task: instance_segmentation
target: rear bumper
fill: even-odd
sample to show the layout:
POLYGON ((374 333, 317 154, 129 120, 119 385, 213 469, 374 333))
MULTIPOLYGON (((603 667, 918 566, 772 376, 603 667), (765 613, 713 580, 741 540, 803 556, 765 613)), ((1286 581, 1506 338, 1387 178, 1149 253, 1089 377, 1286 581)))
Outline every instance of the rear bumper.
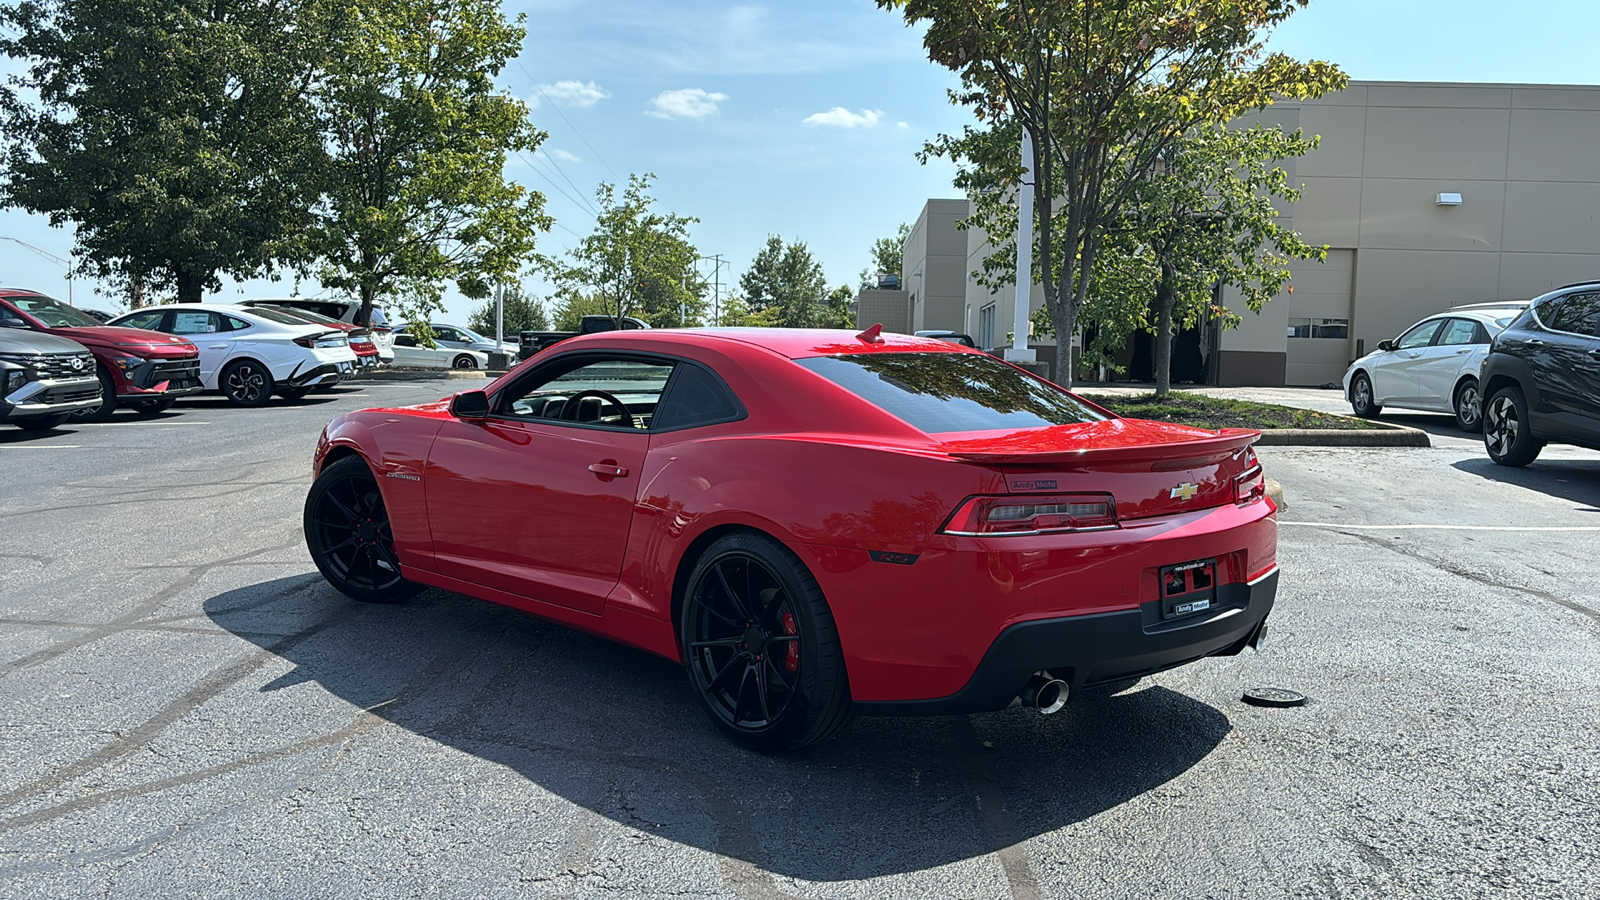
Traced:
POLYGON ((324 385, 331 385, 353 376, 355 368, 353 361, 340 361, 320 365, 305 371, 293 373, 286 381, 289 386, 297 388, 324 385))
POLYGON ((1274 603, 1279 572, 1276 568, 1248 583, 1238 582, 1217 586, 1217 611, 1191 620, 1161 621, 1159 599, 1124 611, 1026 621, 1008 627, 995 639, 964 687, 949 696, 934 699, 893 701, 857 701, 856 711, 864 715, 950 715, 1005 709, 1018 696, 1034 673, 1044 671, 1066 682, 1074 694, 1083 688, 1158 672, 1211 656, 1235 655, 1258 638, 1274 603))

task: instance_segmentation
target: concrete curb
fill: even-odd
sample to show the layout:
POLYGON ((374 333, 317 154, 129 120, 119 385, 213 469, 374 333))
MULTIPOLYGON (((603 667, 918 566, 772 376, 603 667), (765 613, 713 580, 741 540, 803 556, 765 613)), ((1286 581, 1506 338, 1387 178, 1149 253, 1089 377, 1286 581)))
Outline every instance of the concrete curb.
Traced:
POLYGON ((1377 427, 1354 430, 1316 429, 1262 429, 1256 446, 1377 447, 1389 447, 1430 448, 1430 436, 1422 430, 1404 426, 1373 423, 1377 427))
POLYGON ((345 383, 355 385, 365 383, 382 382, 433 381, 451 379, 474 379, 481 380, 487 377, 483 370, 387 370, 363 374, 345 383))

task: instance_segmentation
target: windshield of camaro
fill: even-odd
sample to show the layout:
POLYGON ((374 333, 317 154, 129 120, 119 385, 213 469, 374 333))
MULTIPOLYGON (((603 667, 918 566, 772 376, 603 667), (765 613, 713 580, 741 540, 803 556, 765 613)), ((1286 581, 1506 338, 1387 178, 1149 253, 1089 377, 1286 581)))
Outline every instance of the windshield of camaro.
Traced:
POLYGON ((799 365, 822 376, 929 434, 986 430, 1019 429, 1099 421, 1109 418, 1058 387, 1035 378, 986 354, 897 352, 852 354, 794 360, 799 365))
POLYGON ((50 298, 42 296, 14 296, 7 299, 14 305, 42 322, 48 327, 96 327, 105 324, 100 321, 77 309, 50 298))

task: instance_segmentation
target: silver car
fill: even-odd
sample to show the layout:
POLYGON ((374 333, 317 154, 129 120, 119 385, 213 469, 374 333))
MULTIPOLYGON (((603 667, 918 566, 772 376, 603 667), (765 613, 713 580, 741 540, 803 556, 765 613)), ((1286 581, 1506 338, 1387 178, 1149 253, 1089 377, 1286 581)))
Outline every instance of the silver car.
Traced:
POLYGON ((1482 399, 1478 384, 1478 371, 1494 337, 1529 305, 1525 300, 1460 306, 1421 320, 1395 339, 1380 342, 1377 349, 1352 363, 1343 377, 1345 394, 1357 417, 1374 418, 1387 406, 1418 410, 1453 413, 1460 429, 1474 434, 1483 430, 1482 399))
MULTIPOLYGON (((487 354, 496 352, 497 346, 494 340, 462 326, 435 322, 429 324, 437 347, 444 348, 470 350, 487 354)), ((517 359, 518 347, 516 343, 508 341, 498 345, 499 352, 506 353, 509 360, 517 359)), ((407 332, 412 328, 410 323, 395 325, 395 332, 400 333, 407 332)))

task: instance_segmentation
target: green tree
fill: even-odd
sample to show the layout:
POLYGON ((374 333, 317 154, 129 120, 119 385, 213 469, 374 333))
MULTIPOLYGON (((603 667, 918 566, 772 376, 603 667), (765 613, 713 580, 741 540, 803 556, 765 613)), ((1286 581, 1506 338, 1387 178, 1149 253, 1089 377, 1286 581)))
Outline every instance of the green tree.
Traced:
POLYGON ((242 279, 272 272, 280 264, 306 261, 305 234, 317 196, 313 178, 323 149, 308 98, 326 44, 324 26, 312 0, 76 0, 21 0, 0 5, 0 53, 28 66, 0 89, 0 147, 6 171, 0 183, 0 204, 47 215, 53 226, 74 225, 78 266, 92 275, 157 293, 172 290, 181 302, 198 302, 204 291, 221 289, 220 273, 242 279))
POLYGON ((702 323, 707 311, 706 286, 693 269, 698 252, 688 239, 687 226, 699 220, 654 210, 655 199, 648 193, 654 174, 632 175, 619 200, 613 184, 602 183, 595 193, 600 209, 594 231, 569 253, 570 264, 557 270, 556 279, 567 297, 603 298, 608 307, 596 313, 635 316, 656 327, 694 326, 702 323))
POLYGON ((496 0, 328 0, 334 48, 317 96, 323 136, 332 158, 327 168, 325 214, 317 229, 317 249, 323 261, 318 273, 323 284, 352 292, 362 300, 361 321, 366 321, 376 298, 394 298, 407 318, 423 320, 439 306, 444 282, 451 281, 469 298, 486 298, 494 281, 511 278, 532 256, 537 232, 551 227, 542 196, 504 178, 503 170, 509 151, 533 151, 545 136, 530 125, 524 103, 496 88, 493 78, 518 51, 526 30, 505 19, 496 0))
POLYGON ((821 264, 816 261, 805 244, 798 241, 786 244, 779 235, 770 235, 766 244, 753 260, 739 282, 744 299, 753 314, 767 324, 780 327, 818 327, 825 319, 828 307, 828 289, 821 264))
MULTIPOLYGON (((522 331, 541 331, 550 330, 550 317, 543 304, 538 298, 527 296, 520 282, 510 282, 503 288, 501 325, 505 336, 514 337, 522 331)), ((469 316, 468 327, 482 335, 493 336, 496 331, 496 307, 492 298, 469 316)))
POLYGON ((555 330, 564 331, 577 331, 580 327, 582 318, 587 315, 617 315, 616 306, 612 299, 604 295, 585 293, 572 289, 564 289, 557 292, 554 319, 555 330))
POLYGON ((848 285, 840 285, 828 294, 819 312, 818 321, 819 327, 832 328, 853 328, 857 325, 854 303, 858 290, 848 285))
POLYGON ((925 44, 931 59, 959 74, 962 83, 951 99, 972 108, 980 123, 956 136, 942 135, 925 146, 922 157, 950 157, 960 168, 957 185, 978 196, 973 221, 995 237, 998 251, 985 262, 984 277, 992 287, 1011 281, 1005 271, 1014 266, 1015 196, 1009 192, 1022 175, 1020 143, 1026 137, 1034 159, 1035 268, 1054 333, 1072 336, 1089 299, 1109 230, 1117 226, 1147 176, 1192 127, 1234 121, 1283 97, 1305 99, 1342 87, 1347 79, 1335 66, 1322 62, 1303 63, 1264 51, 1264 36, 1310 0, 1119 0, 1044 0, 1029 5, 1002 0, 877 0, 880 7, 899 10, 909 24, 927 25, 925 44))
POLYGON ((878 286, 877 275, 881 273, 900 275, 903 263, 903 246, 911 231, 911 225, 901 222, 894 237, 886 237, 875 240, 871 248, 871 265, 860 273, 860 290, 874 289, 878 286))

